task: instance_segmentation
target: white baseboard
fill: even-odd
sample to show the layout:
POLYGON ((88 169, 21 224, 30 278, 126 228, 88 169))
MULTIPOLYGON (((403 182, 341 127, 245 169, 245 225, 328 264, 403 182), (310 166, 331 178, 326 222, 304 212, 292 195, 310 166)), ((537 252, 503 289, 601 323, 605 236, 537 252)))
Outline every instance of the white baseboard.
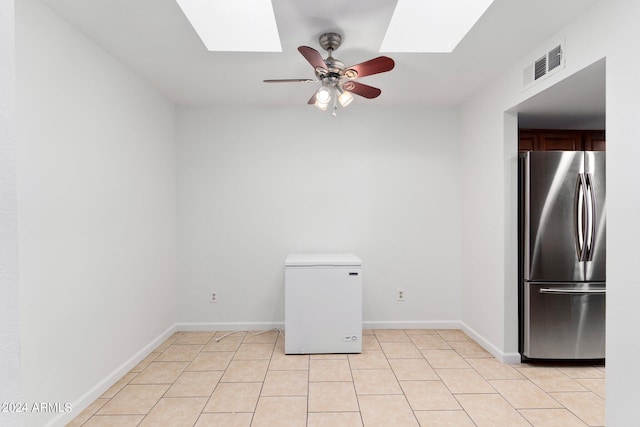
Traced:
POLYGON ((68 413, 61 413, 45 425, 45 427, 61 427, 67 424, 103 394, 114 384, 119 380, 153 351, 176 331, 176 325, 174 324, 145 346, 83 395, 74 402, 72 402, 72 411, 68 413))
POLYGON ((175 324, 176 331, 238 331, 249 330, 253 331, 257 330, 284 329, 284 321, 280 322, 222 322, 200 323, 184 322, 175 324))
POLYGON ((502 357, 501 361, 506 364, 516 364, 521 363, 521 357, 520 353, 516 352, 511 352, 509 353, 503 353, 503 357, 502 357))
POLYGON ((451 320, 449 321, 363 321, 363 329, 460 329, 461 325, 460 321, 455 321, 451 320))
POLYGON ((497 359, 503 363, 510 364, 520 363, 521 359, 520 354, 516 352, 514 353, 510 352, 506 353, 502 351, 498 348, 491 342, 478 333, 478 332, 471 328, 463 322, 460 322, 462 330, 473 339, 480 345, 497 359))
MULTIPOLYGON (((285 325, 284 321, 278 322, 228 322, 194 323, 188 322, 178 323, 175 325, 177 331, 222 331, 253 330, 284 329, 285 325)), ((461 322, 452 320, 448 321, 363 321, 363 329, 461 329, 461 322)))

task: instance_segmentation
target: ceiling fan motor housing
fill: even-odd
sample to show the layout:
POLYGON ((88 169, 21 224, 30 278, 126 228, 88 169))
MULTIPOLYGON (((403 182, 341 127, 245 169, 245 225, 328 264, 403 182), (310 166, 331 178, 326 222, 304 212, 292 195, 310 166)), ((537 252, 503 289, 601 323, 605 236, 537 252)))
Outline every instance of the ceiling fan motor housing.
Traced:
POLYGON ((330 76, 338 78, 340 77, 345 67, 344 63, 332 57, 328 57, 325 61, 327 68, 326 70, 320 70, 316 69, 316 75, 319 79, 330 76))
POLYGON ((334 51, 338 49, 341 44, 342 38, 340 34, 332 32, 322 34, 319 38, 319 43, 322 48, 327 51, 334 51))

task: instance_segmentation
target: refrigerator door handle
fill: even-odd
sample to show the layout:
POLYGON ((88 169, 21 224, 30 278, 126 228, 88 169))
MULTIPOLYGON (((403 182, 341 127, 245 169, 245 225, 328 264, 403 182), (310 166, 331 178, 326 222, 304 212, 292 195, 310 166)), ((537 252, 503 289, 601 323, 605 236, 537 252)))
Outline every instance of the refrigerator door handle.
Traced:
POLYGON ((565 295, 588 294, 606 294, 606 289, 577 289, 571 288, 567 289, 557 288, 542 288, 538 290, 540 294, 554 294, 565 295))
POLYGON ((595 192, 593 184, 593 178, 591 173, 584 174, 586 187, 585 196, 585 204, 587 207, 587 220, 585 237, 586 255, 584 261, 592 261, 595 242, 596 228, 596 201, 595 192))
POLYGON ((585 174, 579 173, 577 177, 575 193, 575 225, 574 236, 578 261, 584 261, 587 255, 587 248, 586 239, 588 210, 586 192, 586 181, 585 174))

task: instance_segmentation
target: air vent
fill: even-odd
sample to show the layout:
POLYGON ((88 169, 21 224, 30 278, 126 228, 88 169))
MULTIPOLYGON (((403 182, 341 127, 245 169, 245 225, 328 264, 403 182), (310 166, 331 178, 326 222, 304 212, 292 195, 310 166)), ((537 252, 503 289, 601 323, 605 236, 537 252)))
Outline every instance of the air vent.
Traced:
POLYGON ((559 44, 533 62, 526 66, 523 70, 523 88, 525 89, 529 87, 539 80, 558 70, 564 68, 564 53, 562 44, 559 44))
POLYGON ((537 80, 547 74, 547 57, 545 56, 536 61, 535 64, 535 69, 534 80, 537 80))
POLYGON ((557 46, 548 53, 548 70, 551 71, 558 67, 562 64, 562 50, 561 46, 557 46))

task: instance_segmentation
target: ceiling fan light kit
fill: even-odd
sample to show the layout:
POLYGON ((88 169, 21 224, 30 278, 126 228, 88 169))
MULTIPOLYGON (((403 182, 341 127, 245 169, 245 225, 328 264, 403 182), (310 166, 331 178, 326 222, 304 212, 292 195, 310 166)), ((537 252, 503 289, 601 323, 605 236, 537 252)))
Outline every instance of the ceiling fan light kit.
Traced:
POLYGON ((328 52, 328 57, 324 60, 318 51, 308 46, 301 46, 297 49, 313 67, 316 79, 287 79, 263 80, 267 83, 284 82, 320 82, 321 86, 307 102, 322 111, 327 111, 331 105, 332 115, 336 116, 337 106, 346 107, 353 101, 353 94, 372 99, 382 94, 380 89, 355 81, 355 79, 392 70, 395 64, 392 58, 381 56, 362 63, 346 67, 343 62, 333 57, 333 52, 341 45, 342 39, 341 35, 333 32, 323 33, 319 38, 319 45, 328 52))
POLYGON ((344 87, 342 88, 337 88, 337 92, 338 96, 337 97, 338 101, 342 107, 346 107, 348 105, 353 101, 353 97, 349 91, 344 89, 344 87))

